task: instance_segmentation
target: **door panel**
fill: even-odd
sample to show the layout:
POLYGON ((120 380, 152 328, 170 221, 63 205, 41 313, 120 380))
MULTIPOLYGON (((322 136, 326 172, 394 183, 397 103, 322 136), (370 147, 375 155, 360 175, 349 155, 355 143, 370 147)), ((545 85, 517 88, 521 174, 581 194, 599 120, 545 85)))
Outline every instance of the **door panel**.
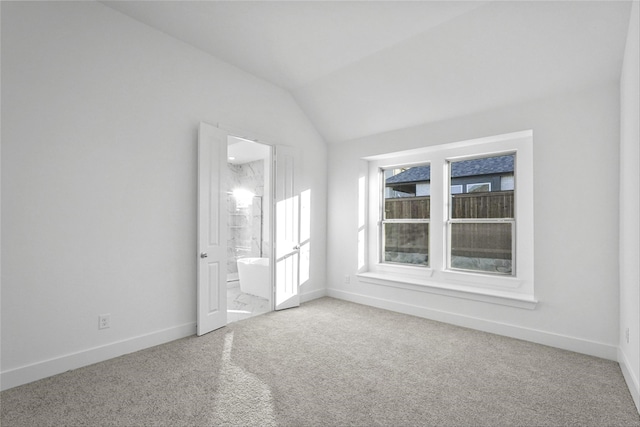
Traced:
POLYGON ((275 240, 276 244, 275 259, 275 309, 279 310, 300 306, 299 284, 300 242, 300 223, 299 219, 300 205, 299 197, 295 193, 294 181, 296 150, 290 147, 276 146, 276 172, 275 193, 276 211, 275 240))
POLYGON ((213 126, 200 122, 198 142, 198 213, 197 254, 198 258, 197 279, 197 335, 201 335, 226 325, 227 321, 226 292, 226 274, 227 240, 225 174, 227 163, 227 133, 213 126))

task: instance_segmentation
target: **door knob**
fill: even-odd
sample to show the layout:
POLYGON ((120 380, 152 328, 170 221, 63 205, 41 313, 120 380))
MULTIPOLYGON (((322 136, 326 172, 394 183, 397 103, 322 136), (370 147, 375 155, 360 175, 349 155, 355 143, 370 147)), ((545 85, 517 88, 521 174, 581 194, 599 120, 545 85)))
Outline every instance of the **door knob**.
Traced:
POLYGON ((200 254, 200 258, 207 258, 208 256, 209 255, 205 252, 201 252, 200 254))

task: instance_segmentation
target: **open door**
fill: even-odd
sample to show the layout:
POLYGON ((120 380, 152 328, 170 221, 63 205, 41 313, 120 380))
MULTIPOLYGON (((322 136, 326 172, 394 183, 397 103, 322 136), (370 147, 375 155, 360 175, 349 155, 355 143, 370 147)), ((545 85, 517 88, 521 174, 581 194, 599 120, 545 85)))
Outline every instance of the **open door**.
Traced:
POLYGON ((226 325, 227 319, 226 284, 227 268, 227 225, 225 184, 224 173, 227 167, 227 133, 209 124, 200 123, 198 139, 198 190, 197 237, 197 336, 202 335, 226 325))
POLYGON ((275 309, 280 310, 300 306, 299 288, 300 274, 300 201, 299 196, 295 193, 294 182, 296 151, 290 147, 276 146, 275 151, 275 201, 276 207, 275 214, 275 309))

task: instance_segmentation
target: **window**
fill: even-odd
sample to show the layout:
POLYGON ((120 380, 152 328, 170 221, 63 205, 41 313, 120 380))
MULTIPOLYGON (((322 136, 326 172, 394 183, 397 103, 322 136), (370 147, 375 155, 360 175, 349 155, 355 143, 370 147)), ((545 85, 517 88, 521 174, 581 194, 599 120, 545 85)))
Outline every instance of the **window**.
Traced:
MULTIPOLYGON (((513 250, 515 223, 514 213, 515 205, 514 190, 500 191, 491 191, 491 182, 467 184, 467 193, 450 192, 447 226, 448 268, 487 273, 514 275, 513 250)), ((498 180, 503 172, 514 172, 515 154, 497 156, 483 157, 464 160, 448 161, 448 169, 450 189, 455 179, 489 179, 494 177, 498 180)))
POLYGON ((428 165, 416 166, 417 167, 381 169, 380 174, 383 179, 383 201, 381 215, 381 260, 384 262, 424 266, 428 266, 430 204, 430 198, 423 184, 429 180, 430 169, 428 165))
POLYGON ((514 190, 514 178, 513 174, 509 174, 511 175, 505 175, 501 176, 500 183, 500 189, 503 190, 514 190))
POLYGON ((451 185, 450 190, 451 194, 459 194, 463 193, 463 185, 451 185))
POLYGON ((369 175, 369 190, 366 231, 368 236, 364 259, 358 277, 362 282, 444 294, 527 308, 535 307, 533 287, 533 179, 532 130, 516 133, 434 146, 367 158, 369 175))
MULTIPOLYGON (((491 190, 491 184, 490 182, 488 183, 482 183, 468 184, 467 187, 467 193, 473 193, 490 192, 491 190)), ((459 194, 457 193, 453 193, 452 191, 452 194, 459 194)))

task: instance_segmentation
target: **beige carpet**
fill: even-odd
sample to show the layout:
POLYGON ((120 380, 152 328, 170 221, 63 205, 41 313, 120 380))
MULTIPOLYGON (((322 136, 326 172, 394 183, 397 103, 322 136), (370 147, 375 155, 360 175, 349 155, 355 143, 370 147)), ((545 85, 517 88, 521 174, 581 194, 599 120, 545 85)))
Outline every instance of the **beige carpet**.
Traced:
POLYGON ((640 420, 617 363, 583 355, 324 297, 299 307, 238 322, 200 338, 190 337, 2 392, 1 426, 203 426, 226 425, 251 426, 468 426, 568 426, 640 426, 640 420))

